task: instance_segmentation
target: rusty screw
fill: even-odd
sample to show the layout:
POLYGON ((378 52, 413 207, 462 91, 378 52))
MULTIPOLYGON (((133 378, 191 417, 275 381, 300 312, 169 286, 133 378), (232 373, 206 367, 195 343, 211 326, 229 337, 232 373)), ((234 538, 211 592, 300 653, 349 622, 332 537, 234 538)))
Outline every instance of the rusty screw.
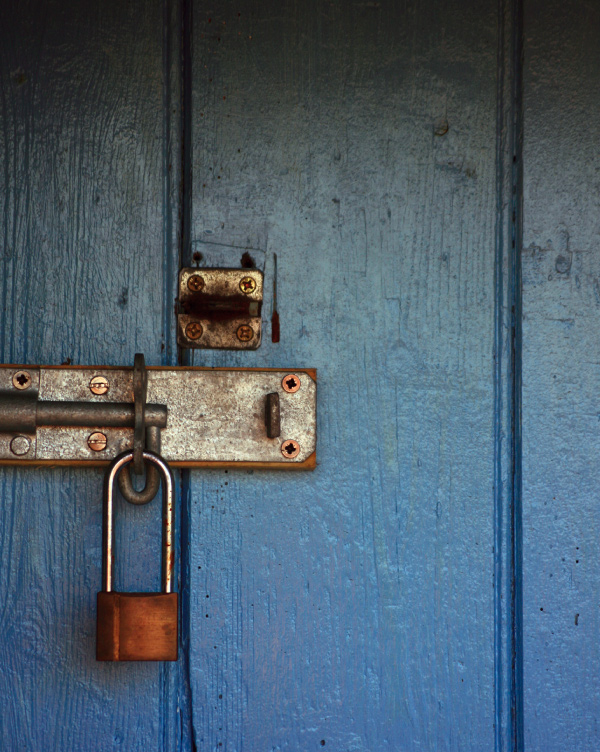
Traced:
POLYGON ((87 442, 90 449, 94 451, 101 451, 105 449, 107 444, 107 439, 106 435, 100 432, 93 432, 88 438, 87 442))
POLYGON ((248 276, 242 278, 239 284, 240 289, 243 293, 248 295, 255 291, 256 287, 256 283, 255 278, 248 276))
POLYGON ((282 386, 285 392, 290 393, 295 393, 300 389, 301 383, 300 379, 297 375, 293 374, 287 374, 282 381, 282 386))
POLYGON ((187 285, 189 290, 194 291, 192 292, 197 292, 203 289, 205 285, 205 281, 201 276, 197 274, 192 274, 188 279, 187 285))
POLYGON ((187 324, 185 331, 187 338, 191 340, 197 340, 201 337, 203 333, 203 329, 202 325, 197 322, 192 322, 187 324))
POLYGON ((10 443, 10 449, 13 454, 17 456, 22 456, 28 453, 31 445, 30 439, 27 437, 22 435, 18 435, 13 438, 10 443))
POLYGON ((13 386, 17 389, 21 390, 25 390, 29 388, 32 383, 32 379, 29 373, 25 371, 18 371, 13 375, 12 380, 13 386))
POLYGON ((89 386, 92 393, 98 395, 102 395, 107 393, 109 388, 109 383, 105 377, 101 376, 96 376, 91 379, 89 386))
POLYGON ((246 325, 241 325, 237 330, 237 336, 239 340, 243 342, 247 342, 251 340, 254 336, 254 331, 250 326, 246 325))
POLYGON ((291 440, 291 439, 284 442, 281 446, 281 451, 284 457, 288 459, 292 459, 298 456, 300 450, 300 446, 295 440, 291 440))

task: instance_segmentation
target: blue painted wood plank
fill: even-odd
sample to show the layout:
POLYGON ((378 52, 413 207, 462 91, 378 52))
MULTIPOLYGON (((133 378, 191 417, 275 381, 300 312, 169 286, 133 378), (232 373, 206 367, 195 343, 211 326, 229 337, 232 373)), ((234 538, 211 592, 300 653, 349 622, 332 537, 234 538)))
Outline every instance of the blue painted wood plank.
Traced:
POLYGON ((524 183, 525 215, 523 253, 524 348, 523 353, 523 533, 525 736, 526 750, 597 750, 600 746, 600 628, 598 606, 600 595, 600 508, 597 501, 600 477, 598 333, 600 325, 600 243, 598 178, 600 167, 598 152, 600 108, 597 95, 600 78, 600 10, 595 3, 526 3, 525 30, 527 42, 525 64, 524 183))
MULTIPOLYGON (((172 244, 169 216, 172 192, 167 171, 164 23, 162 3, 133 2, 31 2, 3 3, 0 47, 1 119, 0 175, 4 218, 2 232, 2 323, 0 353, 3 362, 98 364, 130 364, 136 351, 144 352, 150 365, 165 362, 170 342, 163 322, 172 320, 172 264, 166 252, 172 244)), ((101 471, 65 469, 15 470, 1 469, 0 548, 2 555, 0 582, 0 745, 1 749, 144 750, 161 748, 165 739, 164 718, 167 708, 161 688, 168 688, 168 675, 156 665, 99 665, 95 660, 95 598, 101 582, 101 471)), ((117 577, 120 588, 149 589, 159 587, 159 512, 155 504, 146 509, 118 508, 117 577)))
POLYGON ((267 328, 261 349, 251 353, 203 353, 195 362, 212 365, 317 367, 319 374, 319 467, 310 475, 192 472, 190 507, 190 658, 195 740, 198 750, 255 750, 476 750, 512 747, 505 718, 498 738, 494 640, 498 654, 509 657, 507 628, 497 637, 494 619, 495 523, 505 525, 497 540, 508 538, 509 519, 495 516, 494 343, 497 310, 496 209, 507 189, 497 175, 497 56, 500 19, 496 3, 255 3, 194 4, 193 129, 193 252, 203 255, 202 263, 238 264, 245 249, 265 271, 269 291, 274 253, 278 253, 281 344, 270 343, 267 328))

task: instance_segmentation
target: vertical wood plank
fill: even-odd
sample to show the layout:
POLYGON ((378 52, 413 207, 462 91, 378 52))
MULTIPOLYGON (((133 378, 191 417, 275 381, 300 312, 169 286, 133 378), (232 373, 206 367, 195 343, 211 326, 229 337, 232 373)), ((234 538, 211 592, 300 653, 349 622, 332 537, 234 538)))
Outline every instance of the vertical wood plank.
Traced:
MULTIPOLYGON (((165 174, 168 150, 165 140, 164 16, 161 2, 3 2, 0 59, 2 124, 0 156, 4 215, 2 246, 2 325, 0 347, 2 362, 132 364, 135 351, 144 352, 150 365, 164 362, 170 345, 164 328, 173 307, 168 276, 172 226, 168 216, 172 190, 165 174)), ((101 470, 10 470, 1 471, 0 548, 2 557, 0 627, 0 746, 4 749, 157 750, 162 744, 160 666, 136 664, 110 665, 95 662, 95 599, 101 583, 101 470)), ((159 509, 154 503, 140 510, 123 504, 118 510, 116 579, 121 589, 158 589, 160 580, 159 509)))
POLYGON ((244 250, 266 271, 267 291, 272 283, 273 253, 278 253, 281 344, 270 344, 267 327, 262 347, 254 353, 202 353, 203 365, 312 366, 319 368, 319 468, 311 475, 191 473, 191 668, 195 740, 198 749, 473 750, 494 749, 494 363, 496 172, 498 9, 495 3, 224 2, 217 7, 199 1, 194 4, 193 131, 193 250, 205 264, 239 265, 244 250))
POLYGON ((527 751, 592 750, 600 747, 600 626, 598 608, 600 593, 599 421, 598 398, 600 383, 598 333, 600 326, 600 200, 598 191, 600 126, 600 107, 597 94, 600 83, 600 9, 595 3, 577 2, 567 3, 534 1, 525 4, 525 89, 523 293, 524 311, 523 338, 523 514, 525 741, 527 751))

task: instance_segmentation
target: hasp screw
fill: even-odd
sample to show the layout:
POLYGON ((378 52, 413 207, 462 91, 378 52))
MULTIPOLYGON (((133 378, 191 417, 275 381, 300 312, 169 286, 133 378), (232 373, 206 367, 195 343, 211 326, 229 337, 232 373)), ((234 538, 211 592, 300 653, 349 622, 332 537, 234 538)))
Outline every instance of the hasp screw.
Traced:
POLYGON ((243 293, 248 295, 255 291, 257 286, 256 282, 254 278, 249 276, 241 278, 239 285, 240 289, 243 293))
POLYGON ((250 326, 246 325, 241 325, 237 330, 237 336, 239 340, 243 342, 247 342, 251 340, 254 336, 254 330, 250 326))
POLYGON ((32 384, 32 380, 31 376, 28 372, 24 371, 18 371, 13 375, 12 380, 13 386, 17 389, 21 390, 25 390, 29 388, 32 384))
POLYGON ((107 393, 109 389, 109 383, 105 377, 101 376, 96 376, 91 379, 89 386, 92 393, 98 395, 102 395, 107 393))
POLYGON ((93 432, 88 438, 87 442, 90 449, 94 451, 101 451, 105 449, 107 445, 107 439, 106 435, 100 432, 93 432))
POLYGON ((300 447, 298 443, 294 440, 290 440, 284 441, 281 447, 281 451, 283 456, 288 459, 293 459, 298 456, 300 451, 300 447))
POLYGON ((204 278, 197 274, 192 274, 188 279, 187 283, 188 289, 194 292, 198 292, 204 288, 205 284, 204 278))
POLYGON ((300 389, 301 383, 300 379, 297 375, 293 374, 287 374, 282 381, 282 386, 285 392, 290 393, 295 393, 300 389))
POLYGON ((21 435, 14 437, 11 441, 10 445, 10 449, 13 454, 17 456, 22 456, 28 453, 31 445, 30 439, 28 437, 21 435))
POLYGON ((186 326, 185 333, 189 340, 196 340, 200 338, 203 333, 203 329, 202 325, 197 322, 191 322, 186 326))

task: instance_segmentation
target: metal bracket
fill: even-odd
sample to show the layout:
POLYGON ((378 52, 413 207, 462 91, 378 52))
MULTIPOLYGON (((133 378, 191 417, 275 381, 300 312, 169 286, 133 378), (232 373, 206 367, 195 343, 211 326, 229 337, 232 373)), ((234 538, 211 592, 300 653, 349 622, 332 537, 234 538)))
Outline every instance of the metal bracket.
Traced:
POLYGON ((255 269, 184 268, 180 271, 179 283, 178 343, 185 348, 251 350, 258 348, 261 342, 261 311, 263 296, 263 273, 255 269))
MULTIPOLYGON (((149 367, 147 371, 147 401, 142 419, 147 431, 160 430, 160 453, 174 467, 221 467, 314 468, 316 463, 316 371, 310 370, 173 368, 149 367)), ((45 465, 69 464, 103 465, 122 452, 133 448, 136 421, 134 368, 111 367, 0 366, 0 464, 45 465)))

